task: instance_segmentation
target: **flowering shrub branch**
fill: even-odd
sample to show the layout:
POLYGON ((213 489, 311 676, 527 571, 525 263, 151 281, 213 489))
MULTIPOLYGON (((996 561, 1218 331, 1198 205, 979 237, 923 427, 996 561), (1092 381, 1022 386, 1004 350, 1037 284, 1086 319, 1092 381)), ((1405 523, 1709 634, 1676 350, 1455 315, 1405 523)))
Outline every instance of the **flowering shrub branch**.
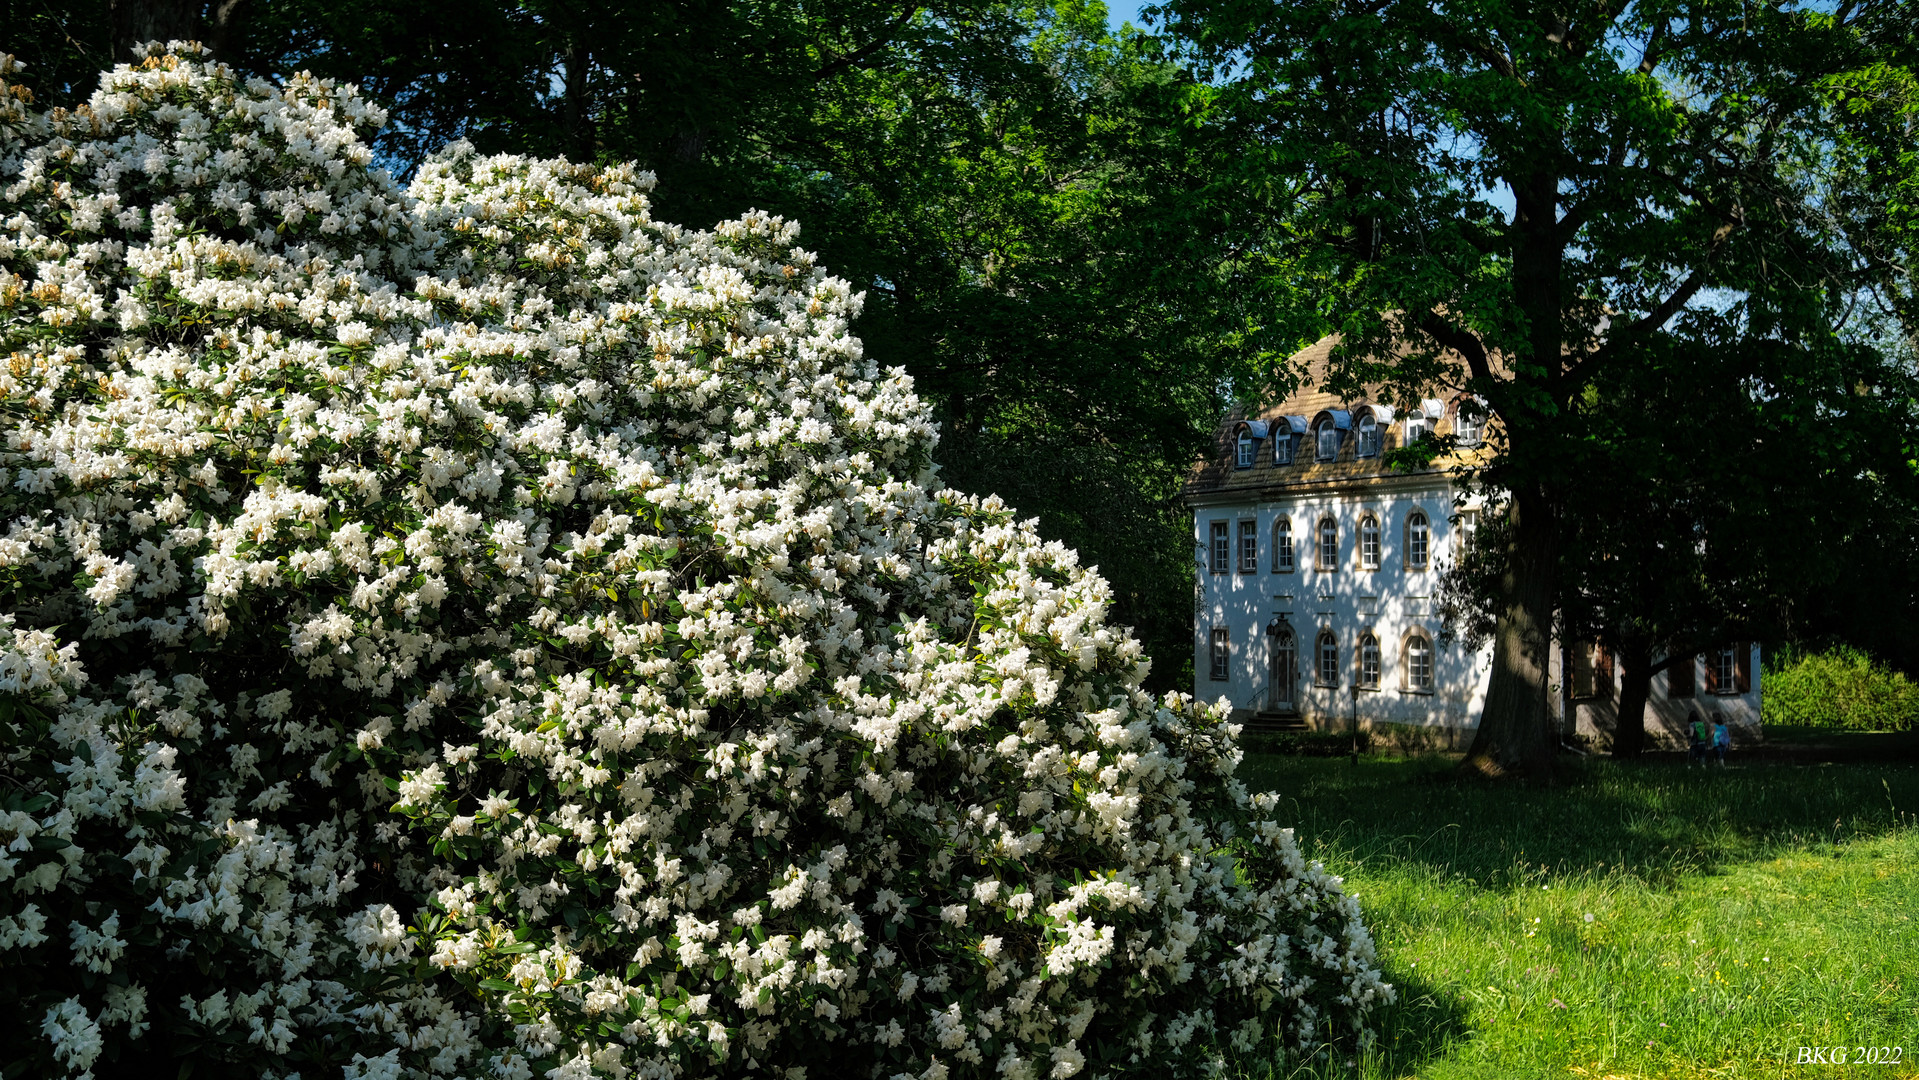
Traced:
POLYGON ((876 371, 848 331, 860 300, 795 244, 795 226, 757 213, 698 233, 650 219, 645 173, 447 149, 405 191, 369 166, 365 139, 384 118, 351 87, 309 78, 249 83, 179 42, 108 74, 87 106, 42 114, 0 93, 1 581, 12 615, 0 645, 0 989, 34 1071, 79 1074, 155 1047, 272 1076, 671 1077, 828 1067, 890 1077, 1150 1075, 1366 1034, 1365 1010, 1389 997, 1357 907, 1232 776, 1240 755, 1221 713, 1142 693, 1140 646, 1106 621, 1108 586, 997 503, 939 489, 930 464, 936 432, 903 373, 876 371))

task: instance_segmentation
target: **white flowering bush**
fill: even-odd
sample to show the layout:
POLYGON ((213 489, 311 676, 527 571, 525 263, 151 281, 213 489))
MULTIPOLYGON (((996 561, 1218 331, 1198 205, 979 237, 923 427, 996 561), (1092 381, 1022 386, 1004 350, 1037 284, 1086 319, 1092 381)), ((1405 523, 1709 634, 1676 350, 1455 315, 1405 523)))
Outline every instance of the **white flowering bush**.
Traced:
POLYGON ((1142 694, 1139 645, 1106 623, 1107 586, 996 503, 938 489, 929 463, 936 433, 902 373, 876 371, 847 329, 860 300, 796 246, 793 226, 757 214, 698 233, 649 219, 645 174, 448 150, 405 191, 367 165, 378 108, 330 81, 245 82, 180 43, 109 73, 86 107, 40 114, 11 87, 0 93, 0 590, 0 1044, 9 1076, 120 1072, 322 1077, 857 1076, 1053 1078, 1198 1072, 1223 1056, 1311 1052, 1328 1039, 1364 1039, 1367 1008, 1390 998, 1357 906, 1231 776, 1240 755, 1220 713, 1142 694))

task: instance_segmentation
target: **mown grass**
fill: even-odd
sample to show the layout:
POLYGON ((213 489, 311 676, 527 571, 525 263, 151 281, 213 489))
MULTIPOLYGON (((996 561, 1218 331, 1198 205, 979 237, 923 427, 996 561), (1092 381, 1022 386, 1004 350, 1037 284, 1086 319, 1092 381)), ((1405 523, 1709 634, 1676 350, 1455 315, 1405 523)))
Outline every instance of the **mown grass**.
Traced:
POLYGON ((1242 768, 1249 786, 1278 791, 1308 853, 1342 875, 1360 897, 1401 1000, 1378 1015, 1379 1045, 1356 1059, 1281 1066, 1275 1076, 1354 1075, 1371 1078, 1919 1076, 1919 768, 1911 764, 1691 768, 1682 764, 1597 761, 1573 765, 1549 788, 1459 780, 1445 758, 1331 760, 1255 755, 1242 768), (1903 1046, 1901 1065, 1800 1065, 1800 1046, 1903 1046))

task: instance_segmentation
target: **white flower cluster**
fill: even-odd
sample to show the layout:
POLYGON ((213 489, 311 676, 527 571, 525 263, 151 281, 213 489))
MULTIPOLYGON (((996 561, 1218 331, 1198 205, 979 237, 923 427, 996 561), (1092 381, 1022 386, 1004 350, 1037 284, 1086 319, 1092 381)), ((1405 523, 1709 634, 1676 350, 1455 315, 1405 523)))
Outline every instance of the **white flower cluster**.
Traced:
POLYGON ((351 87, 311 78, 247 83, 178 42, 112 72, 75 112, 0 109, 0 583, 14 617, 0 643, 0 947, 13 1014, 36 1018, 45 1072, 87 1073, 104 1054, 188 1051, 264 1076, 692 1077, 823 1066, 878 1077, 1056 1078, 1197 1071, 1226 1053, 1271 1054, 1365 1034, 1365 1010, 1390 998, 1357 906, 1232 777, 1239 754, 1219 714, 1142 694, 1139 644, 1107 623, 1108 586, 997 503, 937 489, 930 463, 935 432, 903 373, 876 371, 848 331, 860 300, 796 246, 793 226, 758 214, 699 233, 650 220, 643 173, 447 150, 405 191, 369 166, 365 136, 383 117, 351 87))

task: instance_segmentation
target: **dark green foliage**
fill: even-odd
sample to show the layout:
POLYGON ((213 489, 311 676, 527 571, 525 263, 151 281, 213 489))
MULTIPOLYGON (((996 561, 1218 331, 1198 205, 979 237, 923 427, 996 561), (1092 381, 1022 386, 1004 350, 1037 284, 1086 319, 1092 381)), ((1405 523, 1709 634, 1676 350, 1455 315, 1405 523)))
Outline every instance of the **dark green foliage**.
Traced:
POLYGON ((1363 730, 1352 735, 1342 731, 1291 731, 1271 732, 1249 731, 1242 734, 1240 742, 1248 754, 1269 754, 1285 756, 1324 757, 1338 757, 1350 755, 1356 747, 1359 752, 1368 752, 1372 747, 1372 736, 1363 730))
POLYGON ((17 78, 17 83, 27 88, 41 108, 51 105, 70 106, 92 92, 101 70, 110 66, 110 38, 107 3, 67 3, 62 0, 0 0, 0 51, 12 53, 28 66, 17 78))
MULTIPOLYGON (((1611 508, 1596 490, 1633 487, 1646 471, 1614 458, 1602 401, 1644 410, 1660 387, 1701 364, 1718 373, 1707 413, 1723 417, 1735 387, 1761 412, 1775 395, 1832 420, 1831 395, 1851 351, 1877 346, 1887 324, 1864 314, 1897 310, 1907 295, 1912 240, 1897 193, 1913 190, 1915 159, 1897 151, 1919 113, 1913 64, 1919 52, 1908 5, 1884 0, 1838 6, 1649 0, 1622 4, 1315 0, 1175 0, 1164 6, 1195 60, 1220 74, 1215 109, 1259 138, 1240 176, 1254 192, 1282 186, 1297 194, 1299 211, 1269 255, 1345 340, 1338 389, 1381 383, 1405 399, 1437 382, 1481 395, 1496 414, 1495 458, 1483 478, 1508 495, 1503 549, 1488 552, 1494 667, 1473 756, 1489 767, 1548 769, 1545 652, 1568 548, 1598 559, 1591 523, 1611 508)), ((1764 512, 1777 478, 1758 472, 1717 485, 1749 517, 1764 512)), ((1693 543, 1696 514, 1623 519, 1670 546, 1693 543)), ((1690 459, 1666 482, 1681 484, 1697 470, 1690 459)))

